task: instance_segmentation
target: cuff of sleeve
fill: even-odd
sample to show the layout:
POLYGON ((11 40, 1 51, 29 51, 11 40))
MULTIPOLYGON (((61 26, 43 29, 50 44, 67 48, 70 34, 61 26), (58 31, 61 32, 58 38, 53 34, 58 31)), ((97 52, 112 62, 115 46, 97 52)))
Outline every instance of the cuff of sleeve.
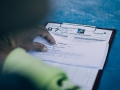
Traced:
POLYGON ((30 56, 28 56, 25 50, 21 48, 17 48, 15 49, 8 54, 10 55, 7 56, 5 61, 3 67, 2 71, 4 72, 8 71, 6 72, 10 72, 14 71, 12 70, 14 66, 14 69, 18 67, 18 65, 20 65, 24 63, 25 61, 26 60, 30 58, 30 56), (12 68, 12 69, 11 70, 11 68, 12 68))
POLYGON ((7 57, 3 65, 3 69, 2 70, 5 74, 5 72, 9 73, 13 73, 13 72, 21 74, 25 74, 30 73, 35 71, 33 70, 32 72, 32 69, 35 69, 37 71, 38 70, 38 66, 44 65, 44 63, 40 60, 28 54, 24 49, 20 48, 17 48, 12 51, 10 53, 7 57))
MULTIPOLYGON (((4 73, 2 74, 7 73, 16 73, 20 75, 24 76, 30 79, 35 85, 36 86, 39 88, 39 86, 44 87, 49 86, 47 85, 53 82, 54 83, 55 78, 59 77, 60 76, 66 77, 67 78, 66 74, 61 70, 60 69, 51 67, 45 64, 40 60, 32 56, 27 53, 26 52, 24 49, 20 48, 17 48, 13 50, 7 57, 4 63, 2 72, 4 73)), ((57 90, 59 90, 58 88, 57 90)))

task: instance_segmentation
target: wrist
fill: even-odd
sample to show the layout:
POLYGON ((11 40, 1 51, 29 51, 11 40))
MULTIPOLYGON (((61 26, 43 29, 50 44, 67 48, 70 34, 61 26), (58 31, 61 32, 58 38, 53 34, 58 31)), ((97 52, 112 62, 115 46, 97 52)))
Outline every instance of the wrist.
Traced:
POLYGON ((12 46, 9 36, 13 36, 14 35, 10 32, 8 32, 8 33, 2 36, 7 45, 12 46))

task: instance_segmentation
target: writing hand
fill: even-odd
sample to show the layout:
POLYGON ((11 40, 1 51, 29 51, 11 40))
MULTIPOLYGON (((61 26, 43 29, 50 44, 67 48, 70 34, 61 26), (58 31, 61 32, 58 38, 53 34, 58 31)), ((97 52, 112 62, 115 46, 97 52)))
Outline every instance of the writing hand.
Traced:
POLYGON ((21 47, 25 49, 26 51, 31 50, 43 51, 43 52, 47 51, 47 47, 46 46, 42 44, 37 42, 33 42, 33 39, 37 36, 41 36, 48 40, 49 43, 54 44, 55 44, 55 41, 53 37, 52 37, 44 26, 35 26, 37 27, 32 27, 28 28, 20 29, 13 32, 11 33, 14 35, 10 35, 9 38, 12 45, 12 47, 21 47))

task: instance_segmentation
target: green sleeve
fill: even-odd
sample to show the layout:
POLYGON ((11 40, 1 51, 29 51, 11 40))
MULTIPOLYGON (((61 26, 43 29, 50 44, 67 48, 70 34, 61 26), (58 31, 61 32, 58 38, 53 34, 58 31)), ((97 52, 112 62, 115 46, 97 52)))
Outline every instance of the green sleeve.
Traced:
POLYGON ((7 57, 4 63, 3 68, 3 74, 6 73, 16 73, 24 76, 29 78, 36 86, 36 87, 41 88, 41 87, 45 90, 51 89, 52 90, 60 90, 60 89, 57 84, 58 79, 62 78, 66 78, 67 80, 67 77, 65 73, 61 70, 57 68, 54 68, 45 64, 40 60, 32 56, 27 53, 26 52, 24 49, 20 48, 17 48, 12 51, 11 52, 7 57))

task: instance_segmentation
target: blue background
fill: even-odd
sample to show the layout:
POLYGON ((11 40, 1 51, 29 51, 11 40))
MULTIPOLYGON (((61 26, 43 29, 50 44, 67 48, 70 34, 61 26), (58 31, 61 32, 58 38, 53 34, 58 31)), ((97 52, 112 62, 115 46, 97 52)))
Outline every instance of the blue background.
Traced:
POLYGON ((49 3, 50 7, 50 11, 46 18, 44 19, 42 23, 44 23, 48 21, 55 22, 61 22, 74 23, 83 24, 94 25, 98 27, 109 28, 116 29, 117 31, 109 54, 104 69, 99 85, 98 90, 120 90, 120 0, 48 0, 52 3, 49 3))

